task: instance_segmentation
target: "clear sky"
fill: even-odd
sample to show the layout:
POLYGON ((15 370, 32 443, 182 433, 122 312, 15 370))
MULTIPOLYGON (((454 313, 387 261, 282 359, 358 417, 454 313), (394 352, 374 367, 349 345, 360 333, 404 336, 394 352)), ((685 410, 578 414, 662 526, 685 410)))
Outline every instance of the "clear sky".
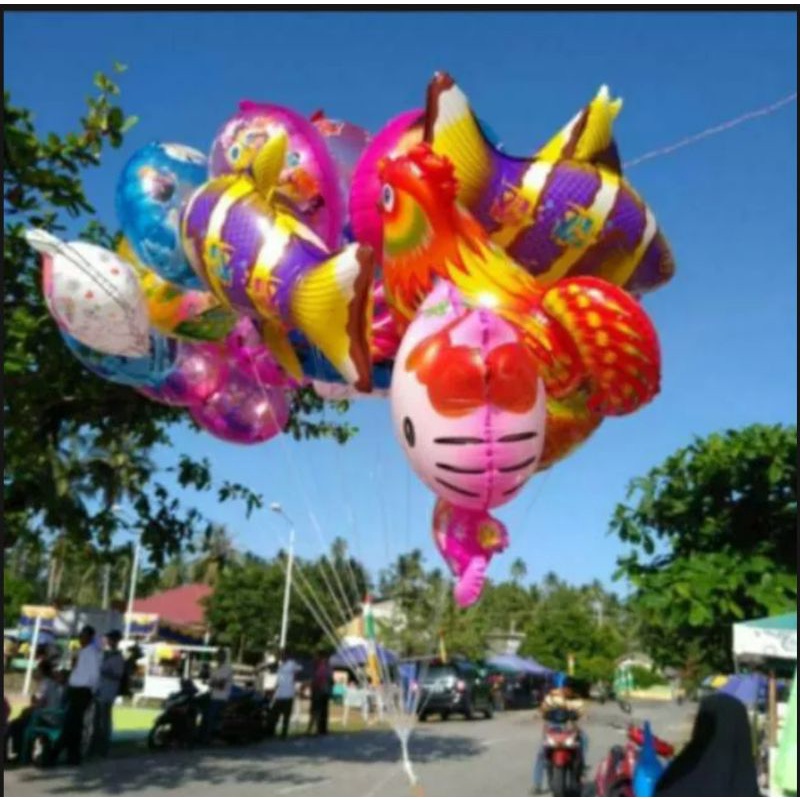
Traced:
MULTIPOLYGON (((792 13, 399 13, 13 13, 5 15, 4 82, 15 103, 33 108, 40 130, 64 131, 81 114, 94 72, 120 60, 131 67, 122 80, 124 110, 142 117, 122 148, 87 176, 87 189, 103 220, 115 225, 113 195, 117 174, 133 150, 152 139, 180 142, 206 150, 219 126, 243 98, 281 103, 308 114, 319 108, 375 131, 395 113, 421 105, 432 72, 443 68, 453 74, 511 153, 528 153, 554 133, 605 83, 626 102, 615 129, 624 160, 782 98, 797 88, 796 16, 792 13)), ((775 113, 630 170, 628 178, 651 205, 674 248, 678 270, 672 283, 645 301, 660 333, 664 359, 662 393, 650 406, 631 417, 608 421, 580 451, 530 483, 518 499, 498 511, 511 532, 511 548, 493 563, 492 575, 504 578, 514 557, 523 556, 534 580, 552 569, 571 581, 609 580, 621 546, 606 532, 611 513, 631 480, 698 435, 751 423, 795 423, 797 398, 796 104, 775 113)), ((331 442, 295 444, 287 438, 244 449, 178 428, 175 448, 211 459, 219 477, 240 481, 281 502, 297 523, 300 552, 311 555, 339 533, 350 539, 354 553, 377 569, 400 551, 419 545, 437 563, 429 532, 433 497, 410 471, 393 436, 386 401, 364 399, 351 408, 350 417, 361 433, 344 449, 331 442)), ((213 519, 230 524, 242 545, 265 555, 275 550, 285 532, 280 520, 266 511, 248 520, 233 505, 218 505, 210 496, 186 497, 213 519)))

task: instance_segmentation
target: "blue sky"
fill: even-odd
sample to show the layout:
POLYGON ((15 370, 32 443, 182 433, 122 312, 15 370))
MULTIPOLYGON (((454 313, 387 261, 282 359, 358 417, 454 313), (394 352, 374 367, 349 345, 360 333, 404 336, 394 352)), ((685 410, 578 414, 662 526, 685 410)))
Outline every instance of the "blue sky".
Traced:
MULTIPOLYGON (((243 98, 281 103, 307 113, 321 109, 375 131, 392 115, 423 103, 427 80, 440 68, 453 74, 510 152, 527 153, 551 136, 605 83, 626 102, 615 129, 624 160, 779 99, 797 88, 796 18, 794 14, 518 13, 140 13, 5 14, 4 81, 15 103, 33 108, 40 131, 65 131, 82 112, 94 72, 120 60, 131 67, 122 79, 124 109, 141 117, 122 148, 87 176, 87 189, 102 218, 114 225, 114 182, 129 154, 153 139, 185 143, 206 150, 219 126, 243 98)), ((534 580, 552 569, 571 581, 609 580, 621 546, 607 534, 607 524, 630 479, 657 464, 694 435, 754 423, 796 423, 797 384, 796 105, 631 170, 628 177, 653 208, 674 249, 679 272, 671 284, 645 301, 660 333, 664 359, 662 395, 631 418, 609 420, 579 452, 531 482, 518 499, 498 511, 510 529, 512 545, 492 566, 492 575, 504 578, 514 557, 523 556, 534 580)), ((282 503, 298 524, 299 551, 312 556, 335 535, 347 536, 355 553, 374 569, 413 545, 422 547, 432 563, 439 562, 428 535, 433 498, 410 471, 392 433, 387 402, 364 399, 351 408, 350 419, 362 432, 344 449, 330 442, 296 444, 287 438, 254 448, 239 448, 178 428, 174 437, 176 449, 211 459, 219 477, 239 481, 282 503)), ((274 552, 286 530, 267 510, 247 520, 237 507, 187 495, 204 513, 236 530, 240 544, 264 555, 274 552)))

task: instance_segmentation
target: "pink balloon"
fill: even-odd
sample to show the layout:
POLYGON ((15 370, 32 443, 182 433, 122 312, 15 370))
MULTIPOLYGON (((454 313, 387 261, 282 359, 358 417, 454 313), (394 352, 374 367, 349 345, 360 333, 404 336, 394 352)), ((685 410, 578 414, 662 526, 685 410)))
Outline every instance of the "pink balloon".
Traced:
POLYGON ((174 367, 157 387, 138 387, 137 390, 143 395, 156 402, 175 407, 189 407, 203 402, 218 389, 226 378, 228 370, 225 348, 219 344, 182 341, 177 344, 177 354, 174 367))
POLYGON ((390 393, 395 431, 414 470, 433 492, 457 506, 480 511, 509 502, 536 470, 545 439, 546 409, 545 389, 534 359, 515 328, 485 308, 467 309, 456 289, 441 281, 426 299, 404 337, 395 362, 390 393))
POLYGON ((457 580, 453 596, 460 607, 467 607, 476 602, 480 596, 486 579, 486 570, 493 555, 504 550, 508 545, 508 534, 505 525, 486 512, 460 508, 440 498, 435 507, 433 521, 433 535, 435 544, 457 580))
POLYGON ((224 385, 204 403, 191 408, 190 413, 199 426, 222 440, 239 444, 253 444, 265 442, 280 433, 285 427, 289 418, 289 406, 285 390, 275 387, 261 387, 241 372, 231 370, 224 385))
POLYGON ((354 170, 370 140, 370 135, 368 131, 349 122, 327 118, 324 112, 320 111, 311 116, 312 122, 324 140, 327 149, 336 164, 343 201, 346 204, 354 170))
POLYGON ((271 352, 263 342, 256 326, 250 318, 242 317, 224 342, 230 360, 233 366, 257 384, 265 386, 295 387, 296 383, 280 366, 271 352))
POLYGON ((378 256, 382 256, 382 219, 378 207, 381 194, 381 183, 378 173, 378 162, 383 158, 403 152, 411 145, 422 141, 422 111, 416 110, 405 112, 390 120, 387 124, 366 147, 353 173, 349 201, 349 214, 353 232, 357 241, 371 245, 378 256))
POLYGON ((228 374, 227 358, 223 347, 218 344, 181 342, 176 367, 167 377, 158 390, 163 402, 172 405, 191 406, 204 402, 222 385, 228 374))

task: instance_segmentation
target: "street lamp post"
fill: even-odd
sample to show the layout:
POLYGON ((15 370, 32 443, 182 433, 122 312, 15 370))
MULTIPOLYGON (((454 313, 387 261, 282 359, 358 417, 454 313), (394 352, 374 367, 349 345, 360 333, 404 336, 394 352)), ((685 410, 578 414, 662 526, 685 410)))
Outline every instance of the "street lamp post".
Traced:
MULTIPOLYGON (((129 592, 124 625, 124 641, 129 641, 132 622, 132 618, 138 574, 140 551, 141 533, 136 538, 134 546, 133 562, 131 572, 129 592)), ((114 506, 113 510, 117 517, 125 521, 119 506, 114 506)))
POLYGON ((134 548, 134 552, 128 601, 125 622, 124 638, 126 642, 130 640, 130 633, 135 595, 138 573, 140 550, 140 537, 137 536, 134 548))
POLYGON ((285 584, 283 602, 279 648, 281 654, 285 649, 288 630, 288 614, 289 610, 294 552, 295 528, 292 521, 282 508, 281 504, 277 502, 273 502, 270 506, 271 511, 280 515, 286 520, 290 528, 288 553, 285 584))

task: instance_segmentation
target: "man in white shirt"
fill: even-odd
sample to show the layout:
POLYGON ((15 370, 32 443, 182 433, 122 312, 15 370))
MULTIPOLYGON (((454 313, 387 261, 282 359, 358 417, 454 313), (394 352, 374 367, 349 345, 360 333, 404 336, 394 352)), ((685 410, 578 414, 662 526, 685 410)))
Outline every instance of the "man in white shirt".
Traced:
POLYGON ((282 723, 281 738, 287 738, 295 694, 296 675, 303 668, 290 657, 287 652, 283 651, 280 657, 280 665, 277 672, 277 681, 271 708, 269 731, 273 736, 280 718, 282 723))
POLYGON ((80 649, 74 666, 68 680, 66 701, 67 705, 62 733, 52 751, 51 760, 55 764, 62 749, 67 749, 67 758, 70 765, 80 765, 84 720, 99 684, 102 654, 95 641, 95 629, 87 625, 82 628, 79 635, 80 649))
POLYGON ((232 692, 234 676, 232 666, 228 663, 226 651, 221 648, 218 652, 218 666, 211 674, 209 681, 210 691, 210 700, 207 712, 203 721, 203 741, 208 744, 219 727, 223 712, 232 692))
POLYGON ((123 655, 118 648, 122 636, 119 630, 112 630, 105 635, 108 648, 102 656, 99 685, 95 702, 94 752, 102 757, 108 756, 112 735, 112 715, 114 702, 119 693, 120 684, 126 667, 123 655))

